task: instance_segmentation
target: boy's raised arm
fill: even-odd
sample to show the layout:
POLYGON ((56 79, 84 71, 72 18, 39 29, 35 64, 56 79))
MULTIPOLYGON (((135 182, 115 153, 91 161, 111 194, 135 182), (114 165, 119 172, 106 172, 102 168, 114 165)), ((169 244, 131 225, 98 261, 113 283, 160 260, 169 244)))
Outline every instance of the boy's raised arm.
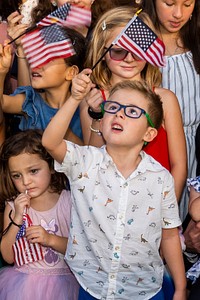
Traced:
POLYGON ((77 108, 79 104, 90 90, 92 86, 92 83, 88 75, 90 75, 92 71, 89 69, 85 69, 75 77, 72 81, 72 89, 70 97, 58 111, 52 119, 45 130, 43 135, 42 142, 43 145, 52 156, 56 160, 60 163, 62 162, 65 156, 67 150, 65 141, 63 139, 68 128, 72 117, 77 108))

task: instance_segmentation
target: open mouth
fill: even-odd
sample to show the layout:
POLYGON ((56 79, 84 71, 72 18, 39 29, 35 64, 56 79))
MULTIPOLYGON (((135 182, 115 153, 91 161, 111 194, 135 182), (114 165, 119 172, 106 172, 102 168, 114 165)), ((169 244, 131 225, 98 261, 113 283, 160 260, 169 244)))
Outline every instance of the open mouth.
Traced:
POLYGON ((31 76, 34 78, 37 77, 42 77, 39 73, 35 72, 32 72, 31 76))
POLYGON ((112 124, 112 130, 117 131, 123 131, 122 125, 121 127, 119 124, 112 124))

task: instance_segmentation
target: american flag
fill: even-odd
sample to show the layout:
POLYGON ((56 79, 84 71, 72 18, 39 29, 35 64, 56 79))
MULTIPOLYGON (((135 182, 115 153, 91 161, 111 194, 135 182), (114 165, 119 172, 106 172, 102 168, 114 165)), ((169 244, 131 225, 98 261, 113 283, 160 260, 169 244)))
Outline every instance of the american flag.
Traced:
POLYGON ((164 59, 165 47, 163 43, 151 29, 136 15, 129 21, 129 22, 123 30, 112 43, 114 45, 118 45, 118 46, 127 50, 137 55, 141 59, 146 61, 155 66, 162 67, 165 65, 164 59))
POLYGON ((59 24, 63 26, 70 27, 90 26, 91 22, 91 10, 84 8, 80 7, 76 5, 66 3, 63 5, 43 19, 38 23, 37 24, 38 27, 43 26, 47 26, 51 25, 55 23, 59 24))
POLYGON ((27 33, 22 39, 22 43, 25 55, 32 69, 42 66, 52 60, 58 58, 66 58, 71 56, 75 54, 75 51, 72 45, 70 38, 66 38, 66 30, 64 27, 74 28, 82 26, 89 26, 91 22, 91 11, 87 9, 76 6, 71 4, 66 3, 43 19, 36 25, 36 29, 27 33))
POLYGON ((32 222, 29 215, 25 212, 23 215, 23 223, 16 237, 16 241, 13 245, 14 259, 16 264, 19 266, 33 262, 44 259, 43 258, 43 253, 41 245, 37 243, 31 243, 26 239, 25 235, 26 231, 26 227, 31 226, 32 222))
POLYGON ((72 43, 69 37, 67 37, 66 30, 64 27, 55 24, 53 25, 40 28, 42 29, 37 28, 37 29, 25 35, 25 36, 22 40, 23 49, 31 69, 42 66, 52 60, 58 58, 66 58, 74 55, 75 53, 72 43))

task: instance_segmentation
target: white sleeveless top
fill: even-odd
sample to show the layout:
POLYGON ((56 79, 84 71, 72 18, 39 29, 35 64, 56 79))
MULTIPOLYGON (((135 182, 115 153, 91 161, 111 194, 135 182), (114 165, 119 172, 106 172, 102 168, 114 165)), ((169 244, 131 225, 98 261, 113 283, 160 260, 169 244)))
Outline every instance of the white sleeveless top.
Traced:
MULTIPOLYGON (((195 144, 195 139, 196 131, 197 127, 200 122, 200 77, 195 70, 192 58, 192 54, 188 50, 188 52, 181 54, 170 56, 165 56, 166 62, 166 66, 161 69, 161 72, 163 77, 162 82, 162 87, 169 89, 175 93, 178 99, 182 115, 187 146, 188 158, 188 178, 196 177, 196 171, 195 144)), ((186 215, 188 208, 188 199, 187 190, 185 190, 184 200, 181 200, 180 209, 182 218, 186 215)))

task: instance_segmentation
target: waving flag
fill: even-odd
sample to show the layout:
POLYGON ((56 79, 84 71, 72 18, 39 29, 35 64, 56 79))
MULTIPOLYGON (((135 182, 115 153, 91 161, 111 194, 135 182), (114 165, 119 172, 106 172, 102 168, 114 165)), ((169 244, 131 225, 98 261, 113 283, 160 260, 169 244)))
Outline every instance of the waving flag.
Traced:
POLYGON ((23 48, 31 69, 42 66, 52 60, 58 58, 66 58, 71 56, 75 54, 75 51, 72 44, 71 39, 67 36, 67 32, 65 28, 55 24, 53 25, 44 27, 40 29, 37 29, 32 32, 28 33, 22 40, 23 48))
POLYGON ((123 30, 112 43, 112 45, 117 45, 122 48, 135 54, 141 59, 146 61, 155 66, 162 67, 165 65, 164 59, 165 47, 163 43, 151 29, 136 15, 135 15, 126 26, 123 30))
POLYGON ((69 37, 67 37, 67 29, 64 27, 75 28, 82 26, 89 26, 91 22, 91 12, 90 10, 66 3, 43 19, 37 24, 34 30, 27 33, 22 39, 22 43, 25 54, 30 65, 31 69, 42 66, 52 60, 58 58, 66 58, 71 56, 75 54, 75 50, 69 37))
POLYGON ((37 24, 38 27, 42 26, 47 26, 51 25, 55 23, 59 24, 63 26, 70 27, 70 28, 84 26, 90 26, 91 22, 91 11, 87 9, 80 7, 76 5, 66 3, 63 5, 43 19, 38 23, 37 24))
POLYGON ((14 259, 16 264, 19 266, 33 262, 44 259, 43 258, 43 254, 41 245, 37 243, 31 243, 26 239, 25 235, 26 229, 27 227, 32 225, 32 221, 27 213, 23 213, 23 223, 16 237, 16 241, 13 245, 14 259))

